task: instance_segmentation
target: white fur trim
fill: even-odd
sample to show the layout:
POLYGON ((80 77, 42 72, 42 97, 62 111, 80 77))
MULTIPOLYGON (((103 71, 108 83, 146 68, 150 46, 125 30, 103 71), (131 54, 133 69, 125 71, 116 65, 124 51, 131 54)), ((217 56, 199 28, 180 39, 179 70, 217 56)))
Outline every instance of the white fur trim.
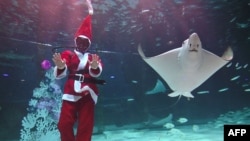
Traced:
POLYGON ((68 101, 75 102, 82 98, 82 96, 76 96, 69 94, 63 94, 62 99, 68 101))
POLYGON ((99 62, 98 68, 99 66, 100 72, 98 74, 94 74, 91 70, 91 67, 89 67, 89 72, 92 77, 99 77, 100 76, 102 71, 102 67, 100 63, 99 62))
POLYGON ((88 86, 83 86, 85 87, 81 88, 81 82, 79 81, 74 81, 74 88, 75 92, 80 93, 82 93, 84 91, 89 91, 93 100, 95 103, 96 104, 97 103, 97 99, 98 97, 96 93, 88 86))
MULTIPOLYGON (((82 93, 84 91, 89 91, 93 100, 95 103, 96 105, 97 101, 97 97, 98 98, 97 94, 95 94, 95 92, 88 86, 83 86, 85 87, 81 88, 81 82, 76 80, 74 82, 74 88, 75 92, 80 93, 82 93)), ((88 61, 88 57, 89 53, 86 53, 82 54, 82 53, 75 50, 74 50, 80 61, 79 65, 78 66, 77 70, 83 70, 85 68, 88 61)))
POLYGON ((89 48, 91 44, 91 40, 89 39, 90 38, 84 35, 80 35, 76 37, 74 41, 75 41, 75 46, 77 46, 76 41, 77 37, 81 38, 86 39, 89 41, 89 45, 87 49, 89 48))
POLYGON ((88 8, 89 14, 92 15, 93 15, 93 7, 91 3, 91 0, 86 0, 88 8))
POLYGON ((67 74, 67 69, 68 71, 67 66, 68 65, 65 65, 65 69, 64 70, 61 74, 57 75, 58 74, 57 69, 58 71, 58 67, 56 66, 55 65, 54 69, 53 73, 56 79, 60 79, 64 78, 67 74))
POLYGON ((88 61, 88 57, 89 53, 86 53, 82 54, 82 53, 75 50, 74 50, 80 61, 79 65, 78 66, 77 70, 83 70, 85 67, 88 61))

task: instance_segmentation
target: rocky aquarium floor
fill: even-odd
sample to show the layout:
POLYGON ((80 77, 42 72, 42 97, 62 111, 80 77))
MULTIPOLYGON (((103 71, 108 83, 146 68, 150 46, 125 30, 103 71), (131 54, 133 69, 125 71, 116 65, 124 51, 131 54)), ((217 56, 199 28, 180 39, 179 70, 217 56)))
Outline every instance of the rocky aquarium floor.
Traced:
POLYGON ((210 128, 205 125, 204 126, 200 125, 199 126, 195 125, 197 126, 183 126, 175 128, 173 128, 169 130, 150 130, 146 129, 142 130, 124 130, 110 131, 106 131, 102 134, 92 136, 92 141, 140 141, 138 140, 147 141, 184 141, 182 140, 189 141, 223 141, 223 129, 221 128, 210 128))

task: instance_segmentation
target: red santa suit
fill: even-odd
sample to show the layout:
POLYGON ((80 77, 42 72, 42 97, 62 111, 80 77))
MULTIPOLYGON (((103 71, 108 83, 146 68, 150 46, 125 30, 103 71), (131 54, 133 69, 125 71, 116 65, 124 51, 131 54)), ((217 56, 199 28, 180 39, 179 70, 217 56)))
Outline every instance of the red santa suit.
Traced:
MULTIPOLYGON (((91 68, 89 62, 93 61, 92 60, 92 55, 86 52, 82 53, 76 50, 73 52, 68 50, 61 53, 61 58, 66 60, 66 66, 62 70, 56 67, 54 69, 54 74, 58 80, 67 76, 69 76, 67 80, 64 87, 64 93, 62 97, 63 100, 62 105, 61 112, 58 124, 58 128, 60 132, 61 137, 61 141, 91 141, 92 132, 94 124, 94 106, 96 102, 97 104, 98 92, 97 85, 98 81, 96 77, 100 76, 102 69, 102 64, 99 60, 99 66, 95 69, 91 68), (74 134, 73 127, 77 120, 77 130, 76 135, 74 134)), ((89 43, 91 39, 91 16, 89 15, 83 22, 81 26, 76 33, 76 37, 81 37, 89 39, 89 43)))

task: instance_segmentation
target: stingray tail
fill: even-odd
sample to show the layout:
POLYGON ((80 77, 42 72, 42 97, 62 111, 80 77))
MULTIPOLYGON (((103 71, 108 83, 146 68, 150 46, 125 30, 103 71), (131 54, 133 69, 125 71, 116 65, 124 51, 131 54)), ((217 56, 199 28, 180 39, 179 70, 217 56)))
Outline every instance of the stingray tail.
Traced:
POLYGON ((168 108, 170 108, 174 106, 179 102, 182 95, 179 95, 178 98, 175 103, 171 104, 168 108))

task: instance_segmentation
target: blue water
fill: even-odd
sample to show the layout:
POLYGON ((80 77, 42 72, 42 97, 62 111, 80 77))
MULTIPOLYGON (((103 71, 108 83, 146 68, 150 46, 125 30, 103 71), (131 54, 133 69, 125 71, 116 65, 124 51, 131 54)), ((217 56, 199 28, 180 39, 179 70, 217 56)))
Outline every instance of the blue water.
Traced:
MULTIPOLYGON (((93 39, 90 51, 99 54, 104 64, 104 68, 101 78, 107 80, 107 85, 99 86, 100 94, 95 114, 95 129, 93 133, 93 141, 104 140, 112 141, 117 140, 150 140, 180 140, 184 138, 191 140, 223 140, 223 124, 249 124, 250 76, 249 72, 250 34, 249 28, 250 24, 250 0, 244 0, 240 1, 236 0, 227 1, 223 0, 192 0, 188 1, 180 0, 160 0, 156 1, 148 0, 119 0, 115 1, 107 0, 92 0, 94 9, 93 24, 93 39), (196 97, 190 100, 186 98, 171 98, 166 95, 172 91, 166 82, 150 66, 145 63, 138 53, 137 48, 140 43, 146 56, 151 57, 181 46, 183 41, 193 32, 197 33, 201 40, 203 48, 217 55, 221 56, 228 46, 232 47, 235 56, 231 62, 220 69, 206 81, 191 93, 196 97), (170 130, 165 127, 166 123, 171 123, 176 126, 170 130), (189 120, 182 124, 177 120, 182 117, 189 120), (210 137, 205 133, 212 130, 210 137), (172 118, 167 117, 172 114, 172 118)), ((61 90, 65 81, 55 81, 51 74, 51 70, 43 70, 39 64, 46 59, 51 61, 53 47, 74 46, 73 37, 75 32, 87 11, 84 4, 77 0, 66 1, 62 0, 53 1, 49 0, 27 0, 23 1, 11 0, 2 0, 0 4, 1 15, 0 20, 0 86, 1 90, 0 107, 0 141, 24 140, 25 136, 32 135, 31 139, 43 140, 54 137, 58 137, 58 132, 56 128, 57 118, 57 109, 52 110, 50 106, 54 108, 60 107, 61 90), (29 117, 40 112, 45 112, 44 125, 49 124, 55 128, 50 130, 53 135, 46 131, 42 136, 40 129, 45 131, 47 127, 34 126, 31 133, 27 133, 25 121, 29 117), (49 99, 53 101, 47 104, 47 111, 39 111, 33 100, 45 101, 49 99), (36 92, 47 93, 37 97, 36 92)))

